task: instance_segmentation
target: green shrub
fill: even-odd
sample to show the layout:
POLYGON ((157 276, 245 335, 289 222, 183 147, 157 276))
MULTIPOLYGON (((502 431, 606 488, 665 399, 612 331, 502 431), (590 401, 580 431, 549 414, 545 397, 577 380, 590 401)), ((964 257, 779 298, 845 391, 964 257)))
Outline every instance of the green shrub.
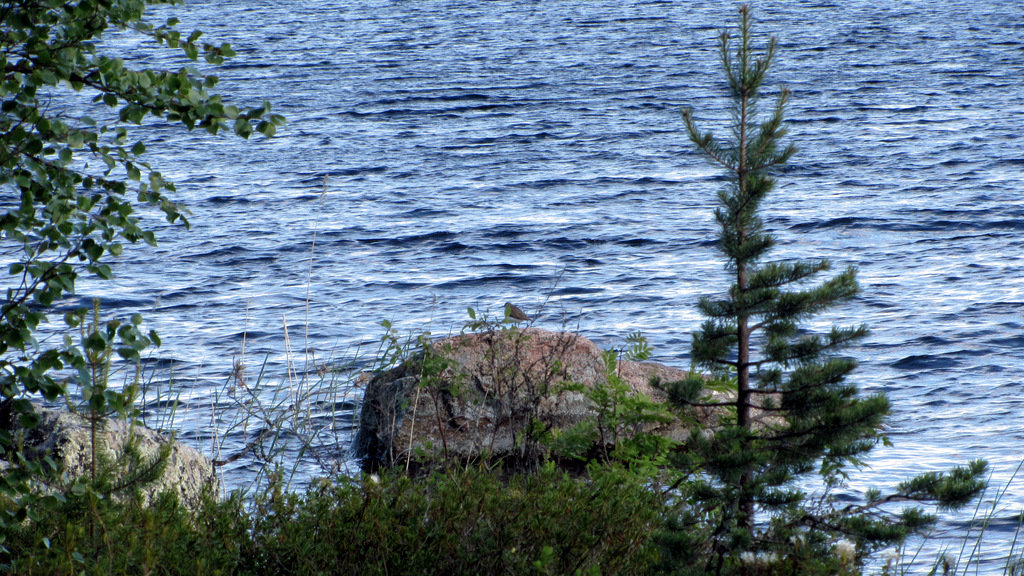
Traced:
MULTIPOLYGON (((506 476, 499 471, 476 468, 438 472, 418 479, 396 472, 359 479, 348 477, 316 483, 304 494, 284 491, 280 475, 248 511, 237 497, 221 502, 209 498, 193 516, 170 495, 162 496, 153 506, 143 507, 137 498, 123 502, 98 497, 86 487, 49 500, 49 507, 39 520, 20 523, 5 536, 10 553, 1 567, 13 574, 390 574, 648 574, 658 557, 651 537, 661 523, 662 499, 640 476, 615 466, 592 466, 587 477, 573 477, 549 464, 534 474, 506 476)), ((0 501, 0 513, 10 503, 0 501)))
POLYGON ((476 468, 439 473, 418 480, 398 473, 363 477, 362 482, 344 476, 333 483, 319 483, 302 496, 273 491, 257 505, 250 549, 244 555, 246 571, 258 574, 559 574, 587 573, 630 574, 646 573, 657 557, 650 538, 660 519, 660 495, 643 484, 639 477, 616 467, 592 467, 588 478, 573 478, 549 465, 534 474, 503 478, 497 473, 476 468))
MULTIPOLYGON (((94 491, 79 488, 61 497, 48 497, 46 509, 37 520, 10 525, 5 543, 9 553, 0 563, 0 570, 15 574, 131 574, 236 574, 240 550, 248 540, 248 522, 239 499, 231 499, 221 502, 209 497, 194 516, 184 509, 172 494, 165 494, 148 507, 141 505, 139 499, 122 502, 96 496, 94 491)), ((0 512, 6 510, 9 500, 0 503, 0 512)))

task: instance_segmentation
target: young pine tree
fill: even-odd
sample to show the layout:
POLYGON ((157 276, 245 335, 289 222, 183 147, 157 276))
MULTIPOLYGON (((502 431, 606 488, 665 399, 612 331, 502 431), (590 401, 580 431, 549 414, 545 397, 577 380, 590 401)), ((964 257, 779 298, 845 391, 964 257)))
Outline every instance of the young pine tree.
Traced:
POLYGON ((703 298, 698 305, 706 320, 694 335, 692 357, 697 366, 709 372, 710 381, 697 376, 670 386, 673 400, 680 405, 714 410, 722 415, 715 428, 696 432, 674 463, 683 473, 686 504, 665 536, 667 556, 694 573, 777 573, 780 562, 795 573, 838 573, 855 570, 864 554, 878 547, 901 541, 909 532, 932 521, 916 507, 898 516, 884 514, 880 504, 897 500, 937 501, 948 508, 967 501, 982 488, 983 461, 945 475, 932 474, 901 485, 895 494, 883 498, 873 493, 866 504, 837 510, 828 498, 810 499, 804 490, 811 472, 820 474, 826 495, 845 480, 844 467, 861 465, 861 458, 882 439, 881 428, 890 406, 884 394, 861 397, 856 386, 845 381, 856 362, 837 353, 867 334, 867 327, 835 328, 823 336, 801 330, 798 323, 856 296, 858 288, 853 267, 812 286, 811 278, 830 269, 826 260, 783 262, 765 260, 775 242, 758 213, 775 183, 770 171, 784 164, 796 150, 784 143, 783 114, 790 92, 782 90, 766 119, 758 121, 758 96, 776 49, 774 38, 762 54, 753 53, 750 10, 740 7, 739 37, 735 47, 728 32, 720 37, 721 56, 732 102, 732 139, 725 143, 699 130, 689 109, 683 115, 690 138, 702 154, 726 171, 728 184, 718 194, 719 247, 733 282, 727 293, 718 299, 703 298), (729 401, 718 401, 702 393, 708 389, 729 390, 729 401))

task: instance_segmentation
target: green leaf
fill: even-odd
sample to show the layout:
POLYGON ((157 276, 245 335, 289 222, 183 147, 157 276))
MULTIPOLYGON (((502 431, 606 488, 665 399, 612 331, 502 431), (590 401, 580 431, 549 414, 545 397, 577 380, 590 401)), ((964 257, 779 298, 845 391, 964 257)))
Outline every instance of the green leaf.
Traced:
POLYGON ((234 130, 237 135, 247 139, 252 133, 252 129, 250 124, 247 119, 243 117, 239 117, 235 122, 234 126, 234 130))
POLYGON ((93 242, 87 242, 84 247, 89 259, 95 261, 100 259, 102 255, 104 250, 102 246, 93 242))
POLYGON ((257 125, 257 130, 263 134, 267 137, 273 137, 276 133, 276 128, 274 124, 266 121, 262 121, 257 125))

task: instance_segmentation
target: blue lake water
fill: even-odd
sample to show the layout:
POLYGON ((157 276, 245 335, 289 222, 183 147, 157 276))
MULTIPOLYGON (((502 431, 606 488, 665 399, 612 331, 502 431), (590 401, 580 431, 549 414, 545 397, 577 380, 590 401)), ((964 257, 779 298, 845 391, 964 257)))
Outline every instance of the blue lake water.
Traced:
MULTIPOLYGON (((235 361, 243 360, 252 378, 266 358, 264 382, 284 393, 309 356, 328 367, 356 356, 371 359, 387 319, 401 331, 458 331, 469 306, 499 314, 501 303, 513 299, 550 329, 568 325, 606 347, 621 345, 628 332, 644 331, 660 361, 686 368, 698 297, 720 291, 727 277, 716 251, 713 214, 720 174, 692 151, 679 114, 689 104, 705 128, 722 127, 728 118, 717 51, 717 32, 736 23, 734 2, 502 1, 329 1, 191 0, 186 6, 152 11, 153 18, 179 17, 184 30, 200 27, 212 41, 229 41, 239 54, 220 70, 220 91, 236 102, 254 104, 266 97, 289 121, 274 140, 243 141, 149 126, 149 160, 178 185, 180 199, 192 209, 192 231, 162 227, 159 248, 128 251, 114 283, 83 283, 82 299, 100 296, 110 311, 142 310, 164 340, 154 381, 165 381, 170 363, 183 403, 178 416, 184 438, 207 450, 211 433, 227 436, 226 452, 240 448, 255 432, 227 429, 232 402, 226 390, 235 361)), ((895 406, 888 431, 894 447, 876 449, 866 469, 853 475, 850 488, 887 487, 912 474, 987 457, 997 486, 1005 484, 1022 458, 1024 367, 1024 10, 1018 3, 989 0, 881 2, 757 2, 755 32, 778 36, 779 50, 768 93, 783 83, 794 92, 788 115, 791 140, 800 148, 766 208, 765 220, 780 240, 776 257, 830 258, 837 269, 857 265, 864 294, 814 325, 868 323, 873 333, 854 353, 862 364, 853 377, 865 392, 886 391, 895 406)), ((1024 501, 1024 478, 1009 487, 988 536, 982 572, 998 574, 1024 501)), ((180 65, 128 39, 110 43, 144 65, 180 65)), ((243 485, 253 465, 243 459, 224 469, 229 487, 243 485)), ((343 440, 351 429, 352 402, 331 403, 343 440)), ((939 528, 963 534, 966 521, 952 516, 939 528)))

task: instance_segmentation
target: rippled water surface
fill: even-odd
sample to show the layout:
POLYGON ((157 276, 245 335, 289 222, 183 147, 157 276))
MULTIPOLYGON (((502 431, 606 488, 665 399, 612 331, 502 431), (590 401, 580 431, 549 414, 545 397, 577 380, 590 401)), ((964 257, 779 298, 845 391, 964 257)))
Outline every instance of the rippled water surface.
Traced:
MULTIPOLYGON (((687 367, 691 331, 698 326, 697 298, 720 290, 726 277, 714 246, 713 208, 720 175, 690 148, 678 112, 689 104, 706 128, 721 127, 727 118, 716 45, 718 31, 735 23, 733 2, 503 1, 313 1, 193 0, 185 8, 161 9, 153 17, 175 16, 217 41, 230 41, 239 54, 220 70, 220 91, 245 104, 267 98, 289 121, 275 140, 251 142, 152 128, 151 161, 178 183, 181 198, 192 209, 193 230, 165 229, 158 250, 134 250, 113 286, 86 284, 81 296, 104 295, 106 308, 143 309, 166 343, 160 356, 173 363, 183 394, 186 437, 203 447, 242 344, 251 375, 267 357, 266 381, 287 383, 286 361, 310 347, 322 363, 372 355, 386 319, 402 330, 457 331, 469 306, 498 313, 501 302, 513 299, 551 329, 567 323, 607 348, 637 329, 647 334, 660 361, 687 367)), ((1017 3, 986 0, 882 2, 757 2, 755 31, 777 35, 780 47, 769 90, 784 84, 794 91, 789 116, 790 137, 799 148, 767 207, 766 220, 779 237, 778 257, 822 257, 859 267, 863 296, 820 322, 868 323, 874 333, 855 353, 862 365, 854 377, 866 392, 886 391, 894 404, 890 435, 895 447, 877 449, 867 470, 853 477, 853 488, 890 486, 907 475, 985 456, 1003 485, 1021 460, 1024 350, 1024 201, 1024 11, 1017 3)), ((1024 480, 1010 486, 985 555, 1005 556, 1024 497, 1024 480)), ((140 45, 120 45, 146 64, 169 66, 140 45)), ((247 468, 227 467, 228 486, 244 483, 247 468)), ((351 405, 339 402, 341 420, 351 422, 351 405)), ((951 519, 941 527, 963 533, 964 523, 951 519)), ((231 441, 240 446, 247 436, 234 431, 231 441)))

